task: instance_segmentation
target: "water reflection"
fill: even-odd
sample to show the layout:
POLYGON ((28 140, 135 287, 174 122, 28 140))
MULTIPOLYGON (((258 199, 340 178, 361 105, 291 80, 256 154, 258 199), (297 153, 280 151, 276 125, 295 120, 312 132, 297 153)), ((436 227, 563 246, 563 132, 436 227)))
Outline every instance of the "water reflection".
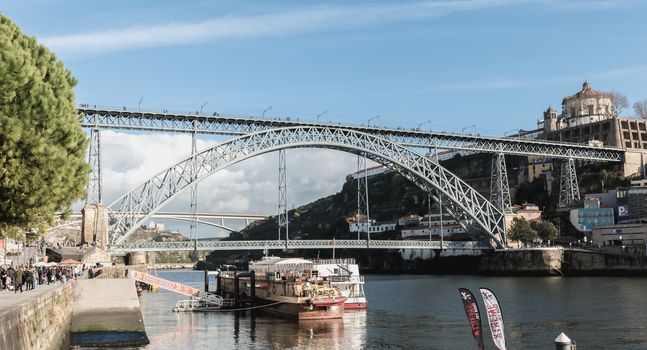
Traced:
POLYGON ((270 343, 270 348, 279 349, 301 349, 305 348, 338 350, 345 349, 355 349, 362 348, 366 341, 365 325, 366 321, 366 314, 363 310, 359 312, 347 312, 342 319, 296 321, 290 320, 278 319, 258 313, 247 315, 234 315, 234 339, 236 345, 249 344, 256 344, 260 341, 270 343), (350 335, 345 333, 347 324, 352 331, 350 335), (246 333, 245 338, 241 337, 241 330, 246 333))

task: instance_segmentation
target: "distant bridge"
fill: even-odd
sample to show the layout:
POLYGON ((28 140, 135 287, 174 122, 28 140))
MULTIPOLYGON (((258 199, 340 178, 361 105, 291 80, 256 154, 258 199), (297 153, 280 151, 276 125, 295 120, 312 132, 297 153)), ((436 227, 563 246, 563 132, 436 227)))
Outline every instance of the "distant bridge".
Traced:
MULTIPOLYGON (((270 216, 261 215, 233 214, 201 213, 197 213, 196 218, 197 223, 222 229, 231 232, 237 232, 238 230, 225 225, 224 220, 244 220, 246 228, 251 222, 265 219, 270 216), (199 219, 215 219, 220 220, 220 223, 216 223, 199 219)), ((156 212, 150 217, 153 219, 168 219, 173 220, 188 221, 192 220, 192 214, 183 212, 156 212)), ((83 213, 78 212, 68 215, 68 222, 51 227, 49 230, 52 230, 69 226, 81 224, 82 214, 83 213)), ((116 215, 122 215, 125 213, 112 213, 116 215)))

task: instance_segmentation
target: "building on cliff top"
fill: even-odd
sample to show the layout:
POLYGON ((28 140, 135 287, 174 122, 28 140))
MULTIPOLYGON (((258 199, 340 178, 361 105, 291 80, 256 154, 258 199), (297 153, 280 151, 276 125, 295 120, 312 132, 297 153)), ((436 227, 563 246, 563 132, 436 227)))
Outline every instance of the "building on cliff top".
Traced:
POLYGON ((620 148, 626 150, 624 165, 624 176, 641 175, 645 178, 645 162, 647 158, 647 120, 628 118, 619 116, 613 101, 613 94, 594 90, 589 82, 585 81, 581 90, 570 96, 565 97, 562 102, 562 110, 561 114, 551 107, 544 112, 543 118, 537 122, 538 129, 532 132, 543 132, 543 139, 577 143, 588 143, 593 146, 604 146, 620 148))

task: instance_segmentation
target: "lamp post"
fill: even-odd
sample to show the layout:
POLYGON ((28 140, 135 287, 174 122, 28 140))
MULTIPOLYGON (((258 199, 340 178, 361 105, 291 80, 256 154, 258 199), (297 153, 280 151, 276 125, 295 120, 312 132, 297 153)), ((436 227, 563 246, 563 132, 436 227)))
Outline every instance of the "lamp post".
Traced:
POLYGON ((316 117, 317 121, 318 124, 319 122, 319 118, 323 115, 325 114, 326 115, 328 114, 327 110, 325 112, 324 110, 321 114, 320 112, 316 117))
POLYGON ((266 112, 269 112, 267 111, 272 110, 272 106, 271 106, 267 107, 267 108, 263 110, 262 115, 264 119, 266 112))
POLYGON ((380 120, 378 119, 380 119, 380 115, 377 115, 373 117, 368 120, 367 126, 370 126, 371 121, 375 120, 376 119, 380 120))
POLYGON ((138 111, 140 111, 141 103, 143 101, 143 97, 141 97, 138 103, 138 111))
POLYGON ((466 127, 462 128, 461 133, 464 133, 465 130, 472 128, 474 129, 474 133, 476 134, 477 133, 476 124, 471 124, 473 125, 470 125, 466 127))
POLYGON ((203 109, 205 105, 206 106, 208 102, 209 101, 206 101, 201 105, 200 110, 200 115, 204 114, 203 113, 203 109))
POLYGON ((431 132, 432 125, 433 125, 431 120, 428 120, 418 124, 417 130, 420 131, 421 131, 421 126, 428 123, 430 126, 430 130, 431 132))
POLYGON ((517 129, 512 129, 505 132, 504 133, 504 137, 505 137, 509 134, 513 132, 517 132, 517 136, 519 137, 520 135, 520 130, 522 129, 518 128, 515 128, 517 129))

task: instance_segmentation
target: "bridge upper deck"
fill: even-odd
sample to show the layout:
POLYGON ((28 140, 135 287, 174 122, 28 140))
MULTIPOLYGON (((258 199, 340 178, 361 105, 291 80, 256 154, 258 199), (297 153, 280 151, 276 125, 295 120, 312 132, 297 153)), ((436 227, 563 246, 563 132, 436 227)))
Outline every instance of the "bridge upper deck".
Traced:
POLYGON ((128 109, 100 108, 91 108, 84 105, 78 109, 81 116, 83 127, 164 132, 209 134, 218 135, 240 135, 277 128, 293 126, 334 126, 380 136, 394 142, 411 147, 436 148, 491 153, 499 153, 526 156, 530 155, 550 158, 575 159, 598 161, 622 161, 624 154, 623 149, 603 147, 596 147, 580 144, 520 138, 484 136, 480 135, 425 131, 420 130, 371 126, 312 122, 288 118, 276 119, 218 115, 209 116, 205 115, 146 111, 136 111, 128 109))

